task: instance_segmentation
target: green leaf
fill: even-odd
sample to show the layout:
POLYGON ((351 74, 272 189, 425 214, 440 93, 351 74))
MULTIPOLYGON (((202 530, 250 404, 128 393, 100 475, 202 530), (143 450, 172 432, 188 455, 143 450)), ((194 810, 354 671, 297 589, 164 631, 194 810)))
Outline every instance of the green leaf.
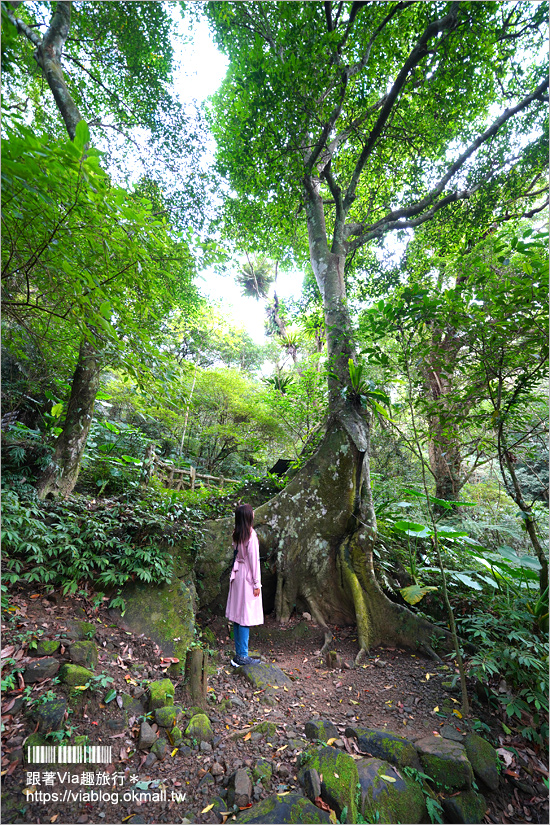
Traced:
POLYGON ((105 697, 104 702, 107 704, 111 702, 117 695, 117 693, 116 689, 111 689, 107 694, 105 697))
POLYGON ((78 149, 83 150, 85 146, 90 140, 90 133, 88 125, 85 120, 80 120, 76 126, 76 130, 74 142, 75 145, 78 149))
POLYGON ((471 588, 475 590, 481 591, 483 589, 481 584, 470 576, 464 573, 458 572, 453 572, 453 577, 459 580, 466 585, 471 588))
POLYGON ((429 592, 437 591, 438 588, 434 586, 426 586, 419 584, 415 584, 400 589, 399 591, 406 602, 412 605, 416 604, 429 592))
POLYGON ((392 527, 397 530, 413 537, 424 538, 433 535, 433 531, 425 525, 410 521, 400 520, 393 523, 392 527))

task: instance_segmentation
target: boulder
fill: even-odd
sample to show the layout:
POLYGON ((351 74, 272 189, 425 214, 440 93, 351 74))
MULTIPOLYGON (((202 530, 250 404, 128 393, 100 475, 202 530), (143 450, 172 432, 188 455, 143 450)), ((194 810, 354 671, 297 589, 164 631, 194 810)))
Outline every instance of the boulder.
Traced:
POLYGON ((263 800, 240 814, 238 818, 238 823, 270 823, 283 825, 297 823, 309 823, 313 825, 317 823, 331 823, 329 813, 320 809, 304 797, 296 793, 292 793, 285 796, 274 795, 263 800))
POLYGON ((485 815, 487 806, 484 797, 472 790, 468 790, 459 793, 451 797, 444 799, 442 803, 444 812, 447 820, 451 823, 472 823, 472 825, 483 822, 485 815))
POLYGON ((257 690, 263 690, 275 687, 278 688, 290 687, 292 682, 288 676, 278 667, 272 664, 261 662, 260 664, 254 665, 248 665, 238 668, 237 672, 241 673, 250 684, 257 690))
POLYGON ((44 679, 51 678, 59 671, 60 665, 59 660, 52 658, 43 658, 31 663, 25 668, 23 675, 25 682, 28 684, 34 683, 44 679))
POLYGON ((202 713, 198 713, 192 717, 185 731, 185 736, 191 739, 195 739, 199 742, 212 742, 214 737, 212 726, 206 714, 202 713))
POLYGON ((325 719, 317 718, 308 721, 305 725, 305 734, 308 740, 317 740, 325 742, 332 738, 339 738, 339 733, 335 725, 330 721, 325 719))
POLYGON ((349 726, 345 731, 346 737, 355 737, 361 751, 368 753, 373 757, 384 760, 401 768, 407 766, 420 770, 421 766, 417 752, 413 744, 408 740, 390 731, 384 731, 353 726, 349 726))
POLYGON ((64 683, 70 686, 78 686, 85 685, 94 675, 90 670, 78 665, 66 663, 62 667, 60 671, 60 680, 64 683))
POLYGON ((330 746, 327 746, 301 754, 299 761, 304 770, 299 772, 299 778, 302 783, 305 770, 314 770, 322 777, 321 788, 321 797, 336 813, 338 819, 342 821, 342 812, 346 809, 345 822, 357 822, 356 789, 359 781, 358 772, 355 760, 349 755, 330 746))
POLYGON ((39 639, 36 648, 32 651, 28 651, 32 654, 38 657, 50 656, 55 653, 59 650, 61 644, 59 640, 53 640, 39 639))
POLYGON ((406 822, 413 824, 427 821, 427 811, 424 794, 420 785, 414 780, 398 771, 387 762, 376 758, 361 759, 356 763, 359 777, 360 791, 359 811, 367 822, 399 823, 406 822))
POLYGON ((173 706, 173 702, 175 693, 175 689, 173 683, 168 679, 155 681, 150 683, 148 687, 150 696, 149 701, 149 710, 155 710, 159 708, 173 706))
POLYGON ((38 723, 38 732, 45 733, 60 730, 63 725, 65 713, 67 709, 67 703, 65 699, 61 698, 55 698, 36 705, 32 710, 30 716, 34 723, 38 723))
POLYGON ((453 791, 471 788, 473 777, 472 767, 466 755, 465 747, 460 743, 434 736, 429 736, 419 739, 415 743, 424 771, 439 789, 453 791))
POLYGON ((253 790, 252 782, 247 770, 239 767, 230 779, 228 787, 228 794, 227 798, 229 807, 235 805, 240 808, 248 806, 251 802, 253 790))
POLYGON ((69 659, 74 663, 94 670, 98 663, 98 650, 96 644, 91 641, 79 641, 70 645, 69 652, 69 659))
POLYGON ((482 737, 474 733, 469 733, 463 741, 467 756, 472 766, 475 775, 492 791, 496 791, 499 786, 499 776, 497 767, 498 763, 498 756, 496 750, 482 737))
MULTIPOLYGON (((172 582, 168 584, 154 585, 139 582, 126 585, 121 594, 126 606, 124 616, 117 610, 111 610, 110 614, 120 627, 137 635, 144 634, 158 645, 164 656, 180 658, 178 665, 180 672, 184 666, 187 652, 194 637, 195 619, 195 591, 191 582, 186 583, 178 578, 178 573, 175 567, 172 582)), ((177 550, 172 550, 173 554, 177 557, 177 550)))

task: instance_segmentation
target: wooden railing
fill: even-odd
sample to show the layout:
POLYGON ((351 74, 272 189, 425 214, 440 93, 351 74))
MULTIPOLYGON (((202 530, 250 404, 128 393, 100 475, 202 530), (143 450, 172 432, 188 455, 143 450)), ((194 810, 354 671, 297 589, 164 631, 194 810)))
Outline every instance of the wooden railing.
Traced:
POLYGON ((197 473, 194 467, 179 468, 167 462, 165 462, 156 457, 153 460, 154 473, 167 488, 176 490, 187 489, 194 490, 197 484, 201 486, 211 487, 214 486, 223 488, 225 484, 237 483, 237 480, 228 478, 221 476, 218 477, 206 474, 197 473))

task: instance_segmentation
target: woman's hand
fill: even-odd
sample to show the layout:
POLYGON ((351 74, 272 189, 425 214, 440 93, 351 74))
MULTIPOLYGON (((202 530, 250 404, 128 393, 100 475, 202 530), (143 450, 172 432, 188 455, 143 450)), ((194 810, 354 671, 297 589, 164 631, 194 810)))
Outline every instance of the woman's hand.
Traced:
POLYGON ((253 591, 253 596, 255 597, 259 597, 260 593, 260 588, 254 588, 253 591))

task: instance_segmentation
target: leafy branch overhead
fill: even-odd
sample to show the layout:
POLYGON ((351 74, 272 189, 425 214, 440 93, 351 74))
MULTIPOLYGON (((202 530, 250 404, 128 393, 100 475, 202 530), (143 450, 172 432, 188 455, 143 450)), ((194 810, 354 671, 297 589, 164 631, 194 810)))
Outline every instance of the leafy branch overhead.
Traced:
MULTIPOLYGON (((542 60, 520 67, 526 56, 519 46, 536 53, 544 38, 544 3, 533 12, 532 4, 518 2, 511 13, 487 4, 446 3, 437 16, 435 4, 406 2, 392 4, 342 3, 337 14, 331 4, 257 4, 253 7, 223 2, 208 4, 216 40, 231 57, 231 70, 214 103, 225 112, 222 131, 215 123, 221 172, 228 172, 233 186, 247 194, 244 204, 233 203, 234 214, 250 214, 249 206, 270 212, 283 232, 287 225, 283 210, 299 215, 302 187, 310 192, 318 210, 324 201, 332 253, 350 252, 394 230, 418 227, 447 206, 482 195, 489 187, 504 185, 506 177, 539 162, 524 145, 537 146, 536 126, 545 116, 548 85, 547 71, 542 60), (241 156, 254 160, 240 164, 232 146, 241 156), (519 51, 510 53, 511 37, 519 51), (262 202, 269 191, 278 195, 262 202)), ((540 201, 540 186, 530 192, 524 179, 526 201, 540 201)))

